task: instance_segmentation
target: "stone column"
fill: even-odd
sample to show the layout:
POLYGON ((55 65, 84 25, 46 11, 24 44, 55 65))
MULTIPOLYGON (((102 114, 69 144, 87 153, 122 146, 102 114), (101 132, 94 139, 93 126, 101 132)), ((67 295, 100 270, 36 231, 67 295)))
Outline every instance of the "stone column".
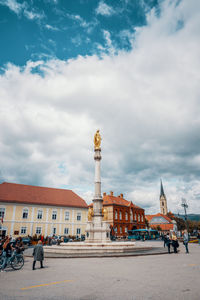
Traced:
POLYGON ((100 145, 95 145, 94 149, 95 171, 95 190, 93 202, 93 216, 91 221, 88 221, 86 228, 86 242, 101 243, 110 242, 110 231, 109 224, 107 221, 103 221, 102 206, 103 208, 103 200, 101 194, 101 175, 100 170, 101 170, 100 166, 101 158, 101 150, 100 145))

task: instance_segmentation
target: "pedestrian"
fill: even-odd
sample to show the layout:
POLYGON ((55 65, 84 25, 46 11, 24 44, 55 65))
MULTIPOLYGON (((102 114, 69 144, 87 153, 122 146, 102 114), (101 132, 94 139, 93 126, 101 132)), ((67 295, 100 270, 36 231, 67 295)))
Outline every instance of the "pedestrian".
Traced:
POLYGON ((174 249, 174 253, 178 253, 177 249, 179 246, 178 240, 176 235, 174 231, 173 231, 171 239, 172 241, 172 245, 174 249))
POLYGON ((170 251, 171 241, 169 233, 168 232, 166 236, 165 234, 165 244, 166 244, 168 248, 168 252, 170 255, 170 251))
POLYGON ((3 245, 3 252, 2 257, 4 258, 3 263, 1 266, 1 272, 4 272, 4 270, 7 264, 7 262, 9 258, 10 257, 11 257, 13 249, 14 250, 11 244, 11 239, 12 239, 11 237, 7 237, 3 245))
POLYGON ((188 247, 189 237, 188 231, 185 229, 183 233, 183 243, 185 247, 186 251, 186 253, 189 253, 188 247))
POLYGON ((162 237, 162 238, 164 242, 164 249, 166 244, 167 246, 167 235, 165 233, 162 237))
POLYGON ((41 268, 45 268, 43 267, 44 253, 42 242, 43 241, 39 240, 37 245, 34 247, 33 254, 34 257, 32 269, 35 270, 35 267, 36 261, 40 261, 40 264, 41 268))

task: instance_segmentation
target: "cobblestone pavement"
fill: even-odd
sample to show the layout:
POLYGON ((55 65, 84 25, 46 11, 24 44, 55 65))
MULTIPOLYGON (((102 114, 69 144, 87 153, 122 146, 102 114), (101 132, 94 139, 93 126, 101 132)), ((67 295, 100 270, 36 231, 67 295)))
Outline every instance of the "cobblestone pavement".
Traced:
MULTIPOLYGON (((200 246, 196 244, 189 244, 190 253, 186 255, 183 245, 180 245, 180 252, 177 254, 171 254, 148 256, 118 257, 100 258, 70 258, 66 259, 56 258, 57 259, 47 258, 44 263, 45 269, 40 269, 36 263, 37 270, 32 271, 32 258, 26 257, 24 266, 22 270, 16 271, 9 268, 4 272, 0 274, 0 300, 23 299, 43 299, 54 300, 58 299, 77 300, 108 300, 112 299, 119 300, 144 300, 148 299, 157 300, 172 300, 176 299, 185 300, 200 300, 200 246)), ((151 242, 156 246, 162 246, 163 242, 151 242)))

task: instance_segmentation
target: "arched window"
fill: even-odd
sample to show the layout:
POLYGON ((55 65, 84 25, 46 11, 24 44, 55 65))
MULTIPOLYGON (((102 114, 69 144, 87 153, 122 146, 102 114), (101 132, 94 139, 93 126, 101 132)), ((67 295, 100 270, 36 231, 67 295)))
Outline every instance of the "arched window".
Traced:
POLYGON ((131 208, 130 213, 130 219, 132 223, 133 220, 133 213, 131 208))
POLYGON ((27 219, 28 217, 28 208, 24 208, 23 211, 22 217, 23 219, 27 219))
POLYGON ((136 221, 137 220, 137 216, 135 212, 135 216, 134 220, 136 221))
POLYGON ((125 227, 125 233, 127 233, 128 229, 128 227, 125 227))
POLYGON ((122 220, 122 212, 120 211, 119 215, 119 219, 122 220))
POLYGON ((128 214, 129 213, 125 212, 125 220, 128 220, 128 214))
POLYGON ((120 233, 122 233, 122 227, 120 225, 120 233))
POLYGON ((142 214, 141 219, 142 223, 144 220, 144 216, 142 214))
POLYGON ((116 209, 115 212, 115 219, 118 219, 118 214, 116 209))
POLYGON ((138 213, 138 222, 140 222, 140 215, 138 213))

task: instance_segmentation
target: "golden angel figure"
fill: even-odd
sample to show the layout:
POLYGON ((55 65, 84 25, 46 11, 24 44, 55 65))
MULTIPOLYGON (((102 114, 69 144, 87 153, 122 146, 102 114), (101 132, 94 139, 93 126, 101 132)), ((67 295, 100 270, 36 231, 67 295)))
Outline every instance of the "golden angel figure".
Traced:
POLYGON ((101 137, 99 131, 100 130, 97 130, 94 137, 94 145, 95 149, 100 149, 101 141, 101 137))

